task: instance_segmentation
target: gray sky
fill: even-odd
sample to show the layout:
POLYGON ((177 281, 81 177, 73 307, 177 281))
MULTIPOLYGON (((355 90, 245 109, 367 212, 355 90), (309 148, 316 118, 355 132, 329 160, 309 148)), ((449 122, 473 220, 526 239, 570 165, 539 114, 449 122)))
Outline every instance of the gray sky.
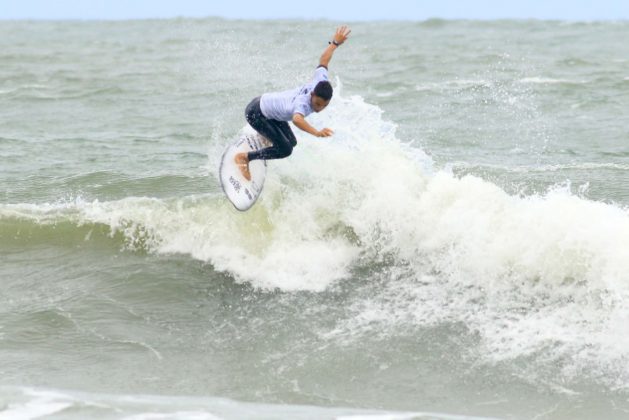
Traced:
POLYGON ((0 19, 120 19, 218 16, 222 17, 252 19, 285 18, 327 19, 345 21, 385 19, 423 20, 431 17, 478 19, 515 18, 559 19, 564 20, 629 20, 629 0, 487 0, 387 0, 379 2, 332 0, 318 0, 303 2, 296 0, 204 0, 0 0, 0 19))

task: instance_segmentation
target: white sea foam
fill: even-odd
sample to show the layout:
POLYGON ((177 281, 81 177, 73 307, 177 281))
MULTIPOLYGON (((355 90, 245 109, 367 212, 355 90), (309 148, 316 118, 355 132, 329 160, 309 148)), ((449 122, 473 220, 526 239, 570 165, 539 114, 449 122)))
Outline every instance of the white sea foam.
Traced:
POLYGON ((57 414, 72 406, 74 402, 72 398, 63 393, 46 390, 42 390, 36 391, 30 388, 22 388, 20 389, 11 389, 9 394, 23 394, 16 398, 10 398, 6 408, 0 410, 0 420, 29 420, 57 414))
POLYGON ((584 84, 588 82, 581 80, 558 79, 546 77, 527 77, 520 79, 520 83, 537 84, 584 84))
POLYGON ((629 170, 629 165, 610 162, 582 162, 566 164, 551 164, 529 165, 510 165, 488 164, 480 164, 464 162, 454 162, 448 166, 452 168, 471 169, 490 169, 508 172, 522 173, 537 172, 554 172, 568 170, 580 170, 585 171, 606 169, 624 171, 629 170))
POLYGON ((270 404, 243 402, 225 398, 149 395, 119 395, 24 387, 1 387, 0 392, 0 400, 8 401, 8 407, 3 409, 0 404, 0 420, 32 420, 53 414, 57 418, 92 418, 138 420, 155 420, 159 419, 178 420, 253 419, 285 418, 296 419, 351 419, 394 420, 427 418, 448 420, 481 419, 480 417, 472 417, 442 413, 389 411, 354 408, 319 407, 304 405, 270 404))

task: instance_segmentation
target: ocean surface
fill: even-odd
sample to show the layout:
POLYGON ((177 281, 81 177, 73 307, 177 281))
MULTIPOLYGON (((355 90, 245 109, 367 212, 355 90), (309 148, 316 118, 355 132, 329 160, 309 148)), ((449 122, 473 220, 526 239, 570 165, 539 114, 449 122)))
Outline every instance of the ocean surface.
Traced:
POLYGON ((326 110, 307 118, 314 127, 335 129, 333 138, 316 138, 297 130, 298 145, 290 159, 268 162, 267 182, 261 198, 249 212, 237 212, 224 197, 216 174, 221 153, 245 128, 244 106, 263 92, 291 89, 309 80, 339 21, 253 21, 210 18, 107 22, 0 21, 0 419, 489 419, 629 419, 629 22, 493 21, 354 22, 350 39, 336 51, 329 68, 336 94, 326 110))

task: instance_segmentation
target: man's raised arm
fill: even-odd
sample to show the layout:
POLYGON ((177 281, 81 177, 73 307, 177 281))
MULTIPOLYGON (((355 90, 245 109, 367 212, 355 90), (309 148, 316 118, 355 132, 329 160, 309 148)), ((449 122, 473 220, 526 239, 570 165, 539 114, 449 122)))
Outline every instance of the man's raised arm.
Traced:
POLYGON ((323 66, 327 69, 332 56, 335 49, 346 41, 351 31, 347 26, 342 26, 337 28, 336 32, 333 37, 333 39, 320 57, 319 66, 323 66))

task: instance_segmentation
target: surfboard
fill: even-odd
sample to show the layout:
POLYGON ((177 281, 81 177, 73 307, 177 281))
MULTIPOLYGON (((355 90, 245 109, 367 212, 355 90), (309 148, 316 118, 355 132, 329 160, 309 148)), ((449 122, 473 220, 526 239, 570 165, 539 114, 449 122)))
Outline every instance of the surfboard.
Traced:
POLYGON ((226 196, 238 211, 245 211, 252 207, 259 197, 262 191, 266 174, 266 160, 254 160, 249 163, 249 167, 251 180, 247 180, 242 174, 234 159, 237 153, 254 151, 271 146, 269 141, 256 132, 254 133, 242 133, 238 139, 227 147, 222 156, 219 170, 221 186, 226 196))

